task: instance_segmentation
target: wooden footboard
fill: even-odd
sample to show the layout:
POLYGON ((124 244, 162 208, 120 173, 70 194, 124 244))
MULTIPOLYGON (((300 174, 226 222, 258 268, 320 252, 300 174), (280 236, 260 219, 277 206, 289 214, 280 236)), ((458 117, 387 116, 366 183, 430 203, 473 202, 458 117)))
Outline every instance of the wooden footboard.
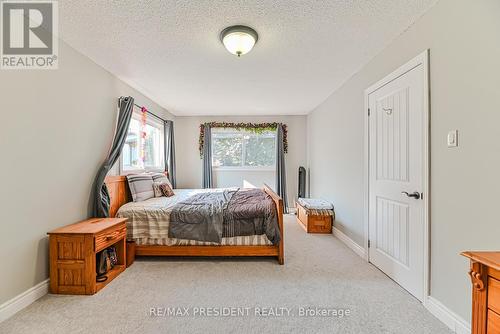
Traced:
POLYGON ((284 204, 282 198, 278 195, 266 184, 264 184, 263 190, 272 198, 275 204, 277 212, 278 224, 280 232, 281 238, 279 244, 277 245, 278 249, 278 260, 279 264, 284 265, 284 231, 283 224, 284 204))
MULTIPOLYGON (((280 229, 281 239, 278 245, 238 246, 172 246, 146 245, 135 245, 135 254, 141 256, 205 256, 209 257, 232 256, 241 257, 245 256, 258 257, 276 257, 280 265, 284 265, 284 240, 283 217, 284 210, 283 201, 269 186, 264 185, 263 189, 273 200, 276 206, 279 229, 280 229)), ((110 216, 114 217, 119 207, 131 201, 131 198, 127 180, 125 176, 112 176, 106 178, 106 184, 110 193, 111 205, 110 216)))

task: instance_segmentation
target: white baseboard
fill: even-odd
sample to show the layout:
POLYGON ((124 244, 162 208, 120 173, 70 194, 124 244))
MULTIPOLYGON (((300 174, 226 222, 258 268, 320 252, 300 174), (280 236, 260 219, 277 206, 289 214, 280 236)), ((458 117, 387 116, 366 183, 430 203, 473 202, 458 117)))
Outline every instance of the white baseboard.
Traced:
POLYGON ((47 294, 49 290, 49 279, 47 279, 36 285, 1 305, 0 306, 0 322, 4 321, 40 298, 47 294))
POLYGON ((435 298, 428 296, 426 301, 425 306, 431 314, 432 314, 450 328, 454 333, 461 334, 471 334, 471 329, 470 324, 458 315, 452 311, 435 298))
POLYGON ((333 228, 333 235, 343 242, 343 243, 357 254, 364 259, 366 259, 366 253, 365 249, 361 246, 359 245, 341 231, 334 227, 333 228))

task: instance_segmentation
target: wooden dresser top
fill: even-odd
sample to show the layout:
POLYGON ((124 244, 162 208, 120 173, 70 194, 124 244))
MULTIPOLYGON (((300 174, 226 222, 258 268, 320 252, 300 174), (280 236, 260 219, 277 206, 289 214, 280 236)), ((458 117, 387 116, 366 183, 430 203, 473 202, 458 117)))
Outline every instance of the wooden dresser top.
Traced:
POLYGON ((467 252, 463 252, 460 254, 470 259, 475 262, 478 262, 496 270, 500 270, 500 252, 486 251, 465 251, 467 252))
POLYGON ((126 222, 127 218, 93 218, 65 226, 51 231, 46 234, 96 234, 107 229, 119 224, 126 222))

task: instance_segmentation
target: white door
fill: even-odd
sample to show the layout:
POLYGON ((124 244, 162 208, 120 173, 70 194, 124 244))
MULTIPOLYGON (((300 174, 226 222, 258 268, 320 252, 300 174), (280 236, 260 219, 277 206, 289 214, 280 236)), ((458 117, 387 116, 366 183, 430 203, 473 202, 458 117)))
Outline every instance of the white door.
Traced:
POLYGON ((425 67, 422 63, 397 75, 393 74, 368 91, 369 116, 368 120, 369 142, 369 155, 368 214, 369 236, 369 261, 421 301, 424 296, 424 254, 426 254, 424 239, 425 224, 423 195, 426 172, 425 146, 427 142, 425 124, 427 112, 424 81, 427 77, 425 73, 425 67))

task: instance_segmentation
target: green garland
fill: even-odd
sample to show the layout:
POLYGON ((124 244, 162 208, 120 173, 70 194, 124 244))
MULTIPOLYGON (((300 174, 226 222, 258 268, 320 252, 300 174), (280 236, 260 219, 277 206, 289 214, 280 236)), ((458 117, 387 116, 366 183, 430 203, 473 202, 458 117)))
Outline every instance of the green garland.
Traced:
MULTIPOLYGON (((210 122, 206 123, 200 124, 199 145, 200 158, 203 154, 204 138, 204 129, 206 125, 210 125, 211 128, 232 128, 238 131, 244 130, 254 132, 252 133, 260 134, 267 131, 275 131, 280 123, 243 123, 221 122, 210 122)), ((284 152, 288 153, 287 127, 284 123, 283 125, 283 138, 284 152)))

